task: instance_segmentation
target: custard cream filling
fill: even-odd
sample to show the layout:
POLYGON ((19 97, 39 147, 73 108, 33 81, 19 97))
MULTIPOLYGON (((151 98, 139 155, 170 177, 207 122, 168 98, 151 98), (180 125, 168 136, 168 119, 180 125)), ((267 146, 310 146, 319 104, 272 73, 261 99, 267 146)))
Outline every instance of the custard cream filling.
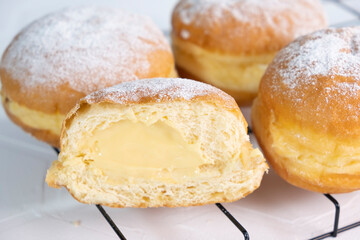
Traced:
POLYGON ((122 120, 113 124, 104 129, 95 129, 90 137, 86 139, 82 146, 84 154, 84 162, 102 171, 110 183, 120 183, 130 179, 148 179, 165 182, 178 183, 195 176, 199 173, 201 165, 206 164, 200 153, 200 145, 187 143, 179 132, 162 121, 158 121, 150 125, 144 123, 127 120, 122 120))
POLYGON ((191 43, 173 37, 172 41, 173 45, 174 54, 176 57, 178 65, 194 75, 199 77, 204 80, 224 89, 244 91, 255 93, 257 92, 261 77, 262 77, 268 65, 272 60, 276 53, 272 53, 257 55, 226 55, 205 50, 191 43))
POLYGON ((10 99, 3 96, 2 100, 6 105, 9 112, 20 120, 24 124, 32 128, 43 130, 47 130, 56 135, 60 135, 63 120, 65 119, 65 115, 58 113, 53 114, 49 114, 39 111, 30 109, 15 102, 10 99))
POLYGON ((273 141, 273 147, 276 153, 282 156, 286 156, 287 164, 290 168, 302 164, 304 167, 316 169, 320 172, 337 173, 341 174, 358 173, 360 172, 360 139, 354 140, 340 140, 329 134, 325 134, 317 133, 310 129, 304 128, 297 124, 292 124, 281 120, 276 122, 272 122, 270 126, 270 131, 273 141))

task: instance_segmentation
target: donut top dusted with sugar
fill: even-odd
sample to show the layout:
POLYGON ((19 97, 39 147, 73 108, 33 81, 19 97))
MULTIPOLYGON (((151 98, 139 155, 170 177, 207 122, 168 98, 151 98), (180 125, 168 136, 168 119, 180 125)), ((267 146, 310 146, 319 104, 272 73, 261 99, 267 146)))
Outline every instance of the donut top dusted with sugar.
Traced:
POLYGON ((332 132, 339 135, 353 136, 359 136, 360 132, 360 27, 351 28, 327 29, 299 38, 280 51, 268 68, 260 84, 260 93, 264 103, 282 116, 286 115, 314 128, 332 132))
POLYGON ((178 38, 191 42, 209 50, 237 54, 242 53, 246 54, 259 53, 265 53, 277 51, 297 37, 325 27, 326 22, 322 6, 318 0, 181 0, 176 7, 172 15, 173 34, 178 38))
POLYGON ((118 85, 97 91, 87 96, 80 101, 82 102, 86 102, 90 104, 102 102, 109 102, 123 104, 162 102, 168 102, 180 100, 185 101, 190 101, 198 99, 207 99, 212 102, 219 102, 227 108, 237 110, 238 112, 238 107, 234 99, 229 95, 219 89, 207 84, 192 80, 177 78, 153 78, 151 79, 145 79, 129 82, 122 83, 118 85))
MULTIPOLYGON (((113 9, 94 7, 68 8, 62 11, 50 14, 34 22, 21 31, 14 39, 7 49, 3 56, 1 64, 1 78, 5 79, 3 85, 6 94, 8 88, 19 88, 18 94, 24 97, 21 104, 26 104, 27 100, 25 96, 27 92, 33 92, 29 96, 33 97, 38 94, 38 98, 48 99, 45 95, 49 93, 48 97, 57 96, 59 91, 67 91, 67 98, 72 98, 73 105, 62 108, 60 102, 54 103, 60 112, 65 112, 71 108, 80 97, 99 89, 117 84, 121 82, 134 80, 138 78, 168 76, 173 68, 173 58, 169 47, 162 33, 149 18, 113 9)), ((49 104, 47 101, 42 104, 49 104)))

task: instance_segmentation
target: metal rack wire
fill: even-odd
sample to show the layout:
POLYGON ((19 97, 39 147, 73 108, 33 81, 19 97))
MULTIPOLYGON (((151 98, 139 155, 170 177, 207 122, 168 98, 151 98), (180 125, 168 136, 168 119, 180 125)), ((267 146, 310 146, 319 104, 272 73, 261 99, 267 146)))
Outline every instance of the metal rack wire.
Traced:
MULTIPOLYGON (((243 235, 245 240, 249 240, 250 238, 248 233, 246 229, 229 213, 222 204, 218 203, 214 204, 222 211, 237 228, 241 231, 243 235)), ((97 209, 98 209, 109 224, 119 238, 119 239, 124 240, 126 240, 126 238, 122 233, 114 222, 101 205, 96 205, 97 209)))
POLYGON ((97 204, 96 206, 97 208, 106 220, 117 235, 121 240, 126 240, 126 238, 122 233, 117 226, 113 221, 111 218, 103 208, 101 205, 97 204))
POLYGON ((330 237, 337 237, 338 234, 345 231, 349 230, 358 226, 360 226, 360 221, 348 225, 341 228, 338 228, 339 223, 340 211, 340 205, 338 202, 332 195, 328 194, 324 194, 325 198, 326 197, 334 204, 335 208, 335 216, 334 220, 333 231, 311 238, 310 240, 319 240, 324 239, 330 237))

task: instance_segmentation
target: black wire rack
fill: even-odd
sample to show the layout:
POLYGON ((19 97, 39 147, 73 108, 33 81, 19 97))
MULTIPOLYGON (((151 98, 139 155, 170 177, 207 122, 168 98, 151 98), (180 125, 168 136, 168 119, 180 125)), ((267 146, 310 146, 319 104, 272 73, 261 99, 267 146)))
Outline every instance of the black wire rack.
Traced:
POLYGON ((330 237, 338 237, 336 236, 340 233, 354 228, 360 226, 360 221, 348 225, 341 228, 338 228, 339 223, 340 211, 340 205, 338 202, 332 195, 328 194, 324 194, 324 196, 328 199, 334 204, 335 208, 335 215, 334 220, 333 231, 311 238, 310 240, 319 240, 324 239, 330 237))

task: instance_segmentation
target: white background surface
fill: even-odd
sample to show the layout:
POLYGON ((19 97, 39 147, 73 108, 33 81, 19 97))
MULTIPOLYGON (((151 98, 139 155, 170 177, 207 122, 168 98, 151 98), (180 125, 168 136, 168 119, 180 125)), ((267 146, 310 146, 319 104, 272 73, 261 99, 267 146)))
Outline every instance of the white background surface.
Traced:
MULTIPOLYGON (((105 220, 94 206, 77 203, 64 189, 59 190, 49 188, 44 182, 46 171, 56 156, 50 147, 30 137, 8 120, 2 108, 0 110, 0 239, 116 239, 115 235, 105 220)), ((251 239, 306 239, 330 231, 333 223, 334 207, 324 196, 296 188, 288 184, 271 172, 264 177, 261 188, 241 201, 223 204, 249 232, 251 239)), ((242 239, 241 234, 213 204, 208 206, 183 208, 133 209, 115 209, 105 208, 128 239, 242 239)), ((134 0, 130 1, 108 0, 95 1, 75 0, 52 1, 46 0, 0 0, 0 54, 4 51, 7 45, 18 31, 33 20, 50 12, 67 6, 93 4, 120 7, 130 11, 149 15, 162 30, 169 31, 171 10, 176 1, 172 0, 134 0)), ((360 220, 360 191, 348 194, 333 195, 340 201, 341 211, 340 227, 360 220)), ((329 23, 334 26, 359 25, 359 19, 353 14, 341 7, 334 1, 323 1, 328 15, 329 23)), ((360 227, 340 234, 338 239, 360 239, 360 227)), ((343 1, 360 11, 360 1, 343 1)), ((249 109, 243 109, 245 116, 249 115, 249 109)))

